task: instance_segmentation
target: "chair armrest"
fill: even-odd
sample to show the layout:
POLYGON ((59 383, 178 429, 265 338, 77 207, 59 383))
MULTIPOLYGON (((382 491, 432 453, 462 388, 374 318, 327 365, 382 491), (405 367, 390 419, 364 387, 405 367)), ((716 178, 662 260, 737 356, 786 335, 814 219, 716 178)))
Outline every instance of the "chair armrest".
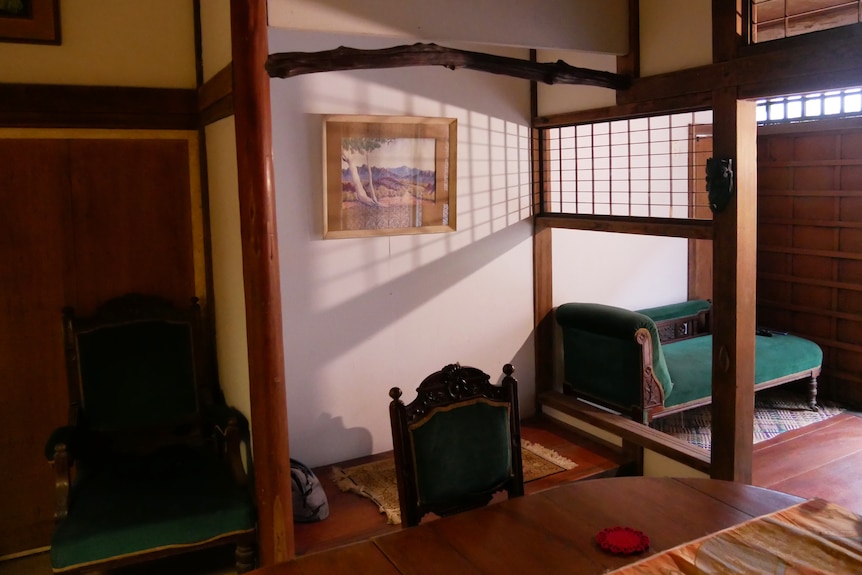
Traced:
POLYGON ((78 428, 71 426, 65 426, 54 429, 45 445, 45 456, 51 463, 55 473, 55 521, 63 520, 68 513, 70 488, 71 484, 71 468, 74 463, 74 454, 80 445, 80 434, 78 428))
POLYGON ((555 312, 556 320, 562 330, 564 354, 564 374, 566 382, 592 398, 602 400, 614 408, 627 412, 633 408, 640 412, 651 403, 670 394, 673 388, 655 323, 649 316, 621 308, 593 303, 572 302, 560 305, 555 312), (644 345, 649 350, 644 356, 644 345), (657 389, 653 383, 657 383, 662 389, 657 389))
POLYGON ((239 410, 233 407, 224 405, 216 405, 209 408, 206 413, 221 438, 223 446, 223 454, 231 470, 235 482, 239 485, 247 485, 248 477, 243 464, 239 445, 244 441, 248 444, 250 437, 248 420, 239 410))
POLYGON ((80 446, 81 435, 79 429, 73 426, 64 426, 54 429, 46 442, 44 450, 45 457, 49 461, 53 461, 58 448, 62 449, 70 456, 77 454, 80 446))

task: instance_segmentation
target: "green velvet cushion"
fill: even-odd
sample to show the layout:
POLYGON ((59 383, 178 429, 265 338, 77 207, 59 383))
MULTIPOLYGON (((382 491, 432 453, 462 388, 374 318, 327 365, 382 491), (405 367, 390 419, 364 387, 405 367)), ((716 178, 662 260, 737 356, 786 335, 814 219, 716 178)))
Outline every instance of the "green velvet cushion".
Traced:
MULTIPOLYGON (((712 335, 708 335, 670 343, 663 346, 674 388, 673 393, 666 397, 665 406, 668 407, 711 396, 712 356, 712 335)), ((822 350, 817 344, 809 340, 790 335, 776 335, 772 337, 755 336, 756 345, 755 368, 755 385, 785 376, 813 369, 822 364, 822 350)))
POLYGON ((79 334, 78 350, 84 398, 84 411, 89 429, 96 431, 111 431, 180 421, 196 413, 197 408, 191 336, 188 325, 156 321, 148 321, 106 328, 79 334))
POLYGON ((430 505, 450 503, 465 495, 482 493, 497 487, 508 479, 512 470, 510 435, 509 410, 508 405, 480 398, 466 405, 461 405, 454 409, 441 408, 411 430, 412 451, 415 459, 417 487, 420 503, 430 505))
POLYGON ((211 454, 187 448, 176 448, 159 452, 144 459, 116 461, 111 466, 78 478, 72 490, 69 516, 58 524, 51 541, 51 561, 55 570, 166 546, 179 546, 197 543, 225 534, 254 529, 255 517, 251 497, 245 488, 236 485, 225 466, 211 454))
POLYGON ((581 392, 604 398, 622 407, 640 405, 641 357, 640 347, 635 340, 635 334, 640 327, 648 330, 652 340, 652 358, 655 377, 663 388, 666 397, 673 391, 673 384, 662 349, 654 321, 645 315, 621 308, 593 303, 569 303, 558 306, 555 314, 556 320, 562 329, 564 353, 565 382, 581 392))
POLYGON ((695 315, 703 311, 709 310, 711 306, 710 301, 702 300, 693 300, 638 310, 637 312, 645 315, 658 322, 670 319, 675 319, 695 315))

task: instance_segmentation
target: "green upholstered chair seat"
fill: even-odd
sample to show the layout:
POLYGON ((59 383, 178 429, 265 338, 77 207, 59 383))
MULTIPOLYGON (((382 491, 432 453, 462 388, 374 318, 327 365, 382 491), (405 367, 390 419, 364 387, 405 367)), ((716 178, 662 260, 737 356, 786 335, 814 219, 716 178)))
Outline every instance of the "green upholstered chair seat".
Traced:
POLYGON ((471 405, 462 405, 454 410, 440 409, 411 430, 416 470, 417 491, 421 504, 436 505, 470 494, 483 493, 503 484, 510 478, 512 468, 509 429, 509 406, 505 403, 478 399, 471 405), (491 450, 489 446, 500 446, 491 450))
POLYGON ((51 558, 55 571, 112 558, 165 547, 176 547, 198 543, 232 533, 254 530, 255 517, 252 499, 247 489, 236 484, 226 467, 215 455, 186 448, 171 448, 145 458, 118 458, 96 469, 84 470, 72 490, 69 516, 58 524, 52 539, 51 558))
MULTIPOLYGON (((707 335, 662 345, 670 376, 674 383, 673 392, 665 397, 665 407, 670 407, 711 396, 712 356, 712 335, 707 335)), ((755 385, 760 384, 790 375, 815 369, 821 365, 823 356, 821 348, 815 343, 806 339, 790 335, 775 335, 771 337, 756 335, 755 376, 755 385)))

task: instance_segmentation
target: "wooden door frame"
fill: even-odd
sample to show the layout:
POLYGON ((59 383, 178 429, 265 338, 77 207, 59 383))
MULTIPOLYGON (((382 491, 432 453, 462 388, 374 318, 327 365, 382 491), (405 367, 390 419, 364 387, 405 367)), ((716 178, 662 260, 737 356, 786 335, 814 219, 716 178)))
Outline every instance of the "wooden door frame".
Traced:
MULTIPOLYGON (((708 208, 698 203, 698 195, 706 194, 704 164, 698 162, 698 155, 704 151, 698 148, 702 138, 712 139, 712 124, 690 124, 689 129, 689 180, 690 184, 689 193, 689 217, 712 219, 712 215, 708 208)), ((712 299, 712 241, 701 239, 688 239, 688 299, 712 299), (703 269, 708 266, 708 273, 703 269)))

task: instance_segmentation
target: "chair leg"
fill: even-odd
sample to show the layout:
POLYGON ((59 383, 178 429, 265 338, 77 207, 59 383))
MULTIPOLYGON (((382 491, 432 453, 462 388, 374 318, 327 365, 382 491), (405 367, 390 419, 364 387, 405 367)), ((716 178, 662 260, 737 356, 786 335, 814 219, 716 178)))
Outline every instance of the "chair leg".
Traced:
POLYGON ((256 555, 253 543, 249 544, 244 542, 242 543, 238 543, 235 552, 236 570, 238 574, 246 573, 252 571, 256 566, 256 555))
POLYGON ((818 387, 817 377, 812 376, 808 387, 808 407, 813 411, 818 411, 818 406, 816 401, 817 393, 817 385, 818 387))

